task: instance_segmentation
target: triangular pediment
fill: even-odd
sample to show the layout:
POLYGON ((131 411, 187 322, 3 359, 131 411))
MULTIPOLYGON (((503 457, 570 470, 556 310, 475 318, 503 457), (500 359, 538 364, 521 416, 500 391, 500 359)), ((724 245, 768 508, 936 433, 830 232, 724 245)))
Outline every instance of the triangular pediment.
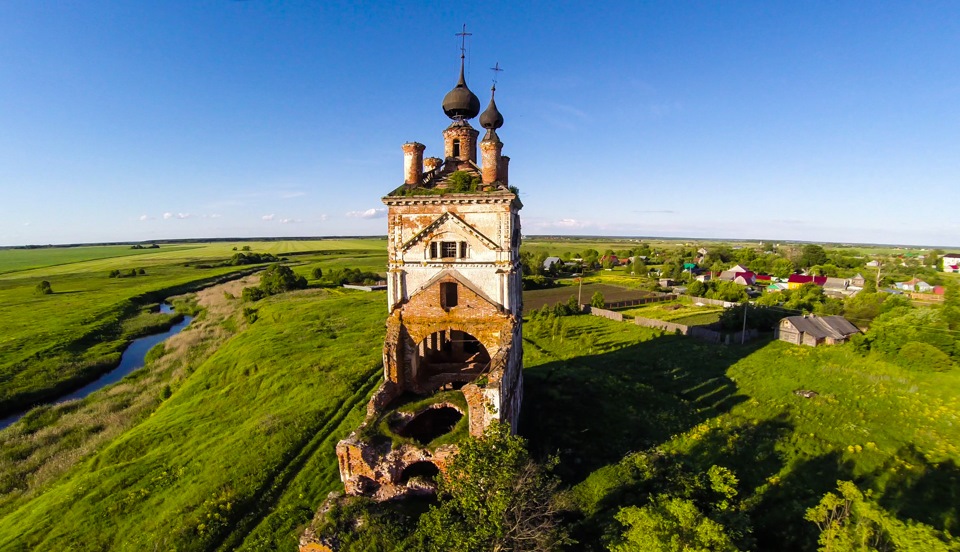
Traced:
POLYGON ((498 251, 500 249, 495 242, 477 230, 454 213, 449 212, 445 212, 415 235, 400 247, 400 251, 404 252, 436 233, 443 226, 448 225, 458 229, 475 239, 490 250, 498 251))
POLYGON ((473 284, 469 279, 465 277, 457 271, 452 269, 441 271, 409 295, 412 298, 436 285, 439 281, 445 281, 452 279, 472 292, 498 310, 502 310, 502 305, 492 299, 485 293, 473 284))

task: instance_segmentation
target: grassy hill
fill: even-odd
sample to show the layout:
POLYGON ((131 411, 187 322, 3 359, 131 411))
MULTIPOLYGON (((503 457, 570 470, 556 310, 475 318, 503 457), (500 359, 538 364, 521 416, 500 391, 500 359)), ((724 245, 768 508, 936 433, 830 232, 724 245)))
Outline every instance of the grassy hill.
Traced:
MULTIPOLYGON (((274 296, 252 304, 235 299, 250 281, 211 288, 189 297, 201 310, 191 327, 150 354, 147 367, 84 400, 36 410, 0 434, 0 549, 142 550, 289 550, 328 493, 340 489, 334 444, 361 422, 367 399, 380 380, 386 294, 312 288, 274 296)), ((802 517, 839 479, 856 481, 889 515, 957 534, 960 530, 960 449, 960 373, 911 371, 876 356, 860 356, 851 345, 812 349, 771 341, 726 348, 598 317, 573 316, 524 326, 525 397, 521 428, 536 456, 559 455, 557 470, 572 498, 569 522, 582 550, 602 550, 623 527, 614 517, 622 507, 647 505, 652 493, 719 465, 738 477, 736 508, 752 528, 740 545, 760 550, 815 550, 818 529, 802 517), (816 392, 808 398, 796 394, 797 389, 816 392)), ((97 324, 104 308, 138 294, 191 280, 193 274, 213 270, 182 266, 189 259, 206 262, 231 256, 231 244, 211 244, 188 250, 92 259, 2 273, 0 291, 17 306, 0 305, 8 317, 32 320, 34 331, 4 322, 4 333, 25 344, 75 337, 76 320, 97 324), (18 291, 42 275, 56 291, 78 289, 80 293, 26 300, 18 291), (49 317, 75 315, 41 301, 72 301, 74 295, 88 302, 86 318, 44 322, 49 317), (147 277, 116 283, 105 275, 110 269, 146 266, 147 277)), ((272 242, 251 247, 258 252, 287 251, 296 272, 309 277, 313 267, 383 270, 383 240, 351 243, 272 242)))

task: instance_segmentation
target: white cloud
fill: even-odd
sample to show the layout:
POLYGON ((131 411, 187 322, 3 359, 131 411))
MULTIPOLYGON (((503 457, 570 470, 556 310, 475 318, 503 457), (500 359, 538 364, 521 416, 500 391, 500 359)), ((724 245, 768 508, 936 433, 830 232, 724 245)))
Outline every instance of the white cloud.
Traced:
POLYGON ((280 223, 284 224, 295 223, 299 223, 303 221, 299 219, 283 218, 284 219, 280 219, 280 223))
POLYGON ((190 217, 194 216, 189 213, 179 213, 175 216, 179 219, 183 219, 192 218, 190 217))
POLYGON ((290 199, 295 198, 302 197, 307 195, 307 193, 302 191, 295 191, 293 192, 287 192, 281 193, 280 197, 283 199, 290 199))
POLYGON ((150 217, 148 215, 144 214, 139 217, 140 222, 141 221, 145 221, 150 219, 150 217))
POLYGON ((327 220, 328 216, 327 214, 322 214, 319 216, 319 220, 322 222, 327 220))
POLYGON ((269 215, 264 215, 260 218, 265 221, 271 221, 275 218, 275 214, 267 214, 269 215))
POLYGON ((167 212, 162 215, 164 220, 168 220, 174 217, 173 213, 167 212))
POLYGON ((345 216, 358 218, 371 219, 385 217, 387 212, 386 208, 372 208, 365 211, 351 211, 345 214, 347 215, 345 216))
POLYGON ((25 226, 30 226, 31 224, 30 222, 26 222, 22 225, 25 226))

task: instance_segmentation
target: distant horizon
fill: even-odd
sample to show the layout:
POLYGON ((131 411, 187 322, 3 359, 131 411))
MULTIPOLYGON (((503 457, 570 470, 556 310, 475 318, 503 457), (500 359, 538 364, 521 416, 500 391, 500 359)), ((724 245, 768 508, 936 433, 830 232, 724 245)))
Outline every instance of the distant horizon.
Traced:
MULTIPOLYGON (((843 247, 855 247, 859 246, 922 249, 942 249, 949 253, 951 249, 960 249, 959 245, 942 245, 866 242, 827 241, 763 238, 713 238, 689 236, 631 236, 580 234, 524 234, 523 239, 621 240, 652 240, 708 242, 742 242, 804 244, 813 244, 843 247)), ((209 237, 111 241, 12 245, 0 245, 0 250, 9 249, 31 249, 54 248, 89 247, 120 245, 167 244, 186 243, 276 241, 290 240, 295 241, 365 239, 387 239, 387 234, 371 234, 363 235, 293 236, 209 237)))

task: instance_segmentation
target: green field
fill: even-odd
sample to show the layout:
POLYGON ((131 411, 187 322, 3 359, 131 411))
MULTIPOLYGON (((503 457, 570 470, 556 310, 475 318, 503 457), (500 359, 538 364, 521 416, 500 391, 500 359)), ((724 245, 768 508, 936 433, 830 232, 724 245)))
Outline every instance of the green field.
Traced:
MULTIPOLYGON (((294 550, 298 536, 330 491, 342 490, 333 446, 363 420, 366 402, 380 380, 386 294, 312 288, 245 304, 236 298, 246 282, 230 282, 178 299, 183 307, 199 310, 192 326, 149 355, 147 367, 81 401, 37 409, 0 434, 0 549, 90 550, 294 550)), ((855 481, 891 517, 957 535, 960 530, 960 393, 960 371, 915 373, 874 354, 860 355, 851 344, 814 349, 761 340, 743 347, 715 345, 587 315, 526 323, 524 330, 525 393, 521 429, 537 458, 559 455, 557 470, 572 501, 565 520, 579 543, 570 550, 602 550, 623 527, 613 518, 622 507, 647 505, 651 495, 718 464, 737 474, 737 497, 731 507, 752 529, 738 544, 754 550, 816 550, 818 529, 802 517, 839 479, 855 481), (797 390, 815 391, 810 399, 795 394, 797 390)), ((135 308, 128 317, 117 317, 117 305, 230 271, 183 265, 229 258, 234 246, 250 245, 253 251, 287 255, 296 273, 309 276, 314 267, 383 271, 386 259, 383 239, 190 245, 190 249, 52 263, 0 275, 3 356, 20 352, 6 343, 9 335, 35 351, 40 363, 51 350, 40 346, 51 339, 67 342, 107 321, 130 333, 147 316, 135 308), (146 276, 107 279, 109 270, 145 267, 146 276), (49 279, 56 294, 43 297, 31 294, 36 279, 49 279)), ((679 302, 681 309, 659 304, 629 310, 679 321, 717 315, 718 309, 679 302)), ((564 302, 574 288, 560 288, 564 302)))
POLYGON ((135 250, 118 246, 38 249, 32 250, 0 250, 0 379, 0 415, 77 387, 117 363, 122 350, 132 335, 124 329, 124 322, 168 296, 206 285, 221 278, 250 271, 251 266, 201 267, 229 258, 237 249, 247 246, 254 252, 286 255, 308 273, 312 263, 323 261, 328 266, 365 266, 381 272, 385 263, 384 241, 371 239, 194 244, 135 250), (130 270, 143 268, 146 275, 111 279, 108 274, 116 269, 125 274, 130 270), (50 282, 53 294, 37 295, 34 288, 43 280, 50 282))
POLYGON ((695 305, 692 300, 685 298, 680 300, 620 309, 618 311, 626 316, 647 318, 687 325, 708 325, 718 321, 724 307, 706 305, 702 306, 695 305))

